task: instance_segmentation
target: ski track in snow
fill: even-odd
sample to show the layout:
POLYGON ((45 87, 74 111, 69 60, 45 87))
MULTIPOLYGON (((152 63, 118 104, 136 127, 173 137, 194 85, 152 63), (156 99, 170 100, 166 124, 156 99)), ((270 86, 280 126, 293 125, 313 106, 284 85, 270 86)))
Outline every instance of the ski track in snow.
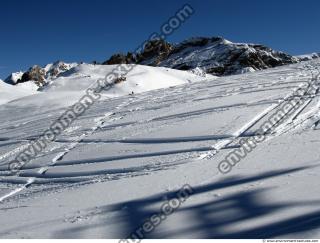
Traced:
MULTIPOLYGON (((28 188, 33 184, 42 184, 54 182, 58 183, 69 182, 75 183, 85 181, 92 176, 116 173, 122 174, 131 173, 135 169, 107 169, 78 172, 62 172, 47 174, 49 169, 64 166, 72 166, 84 164, 93 164, 122 159, 148 157, 155 157, 165 155, 192 152, 198 153, 194 160, 212 159, 220 150, 227 149, 232 149, 238 147, 230 145, 236 143, 239 138, 245 136, 251 132, 258 124, 275 111, 299 89, 305 84, 305 80, 291 82, 284 82, 279 84, 298 84, 290 86, 291 92, 282 98, 275 100, 265 100, 265 102, 254 102, 254 101, 215 107, 179 113, 178 111, 172 115, 158 115, 145 120, 115 124, 111 124, 118 119, 112 119, 111 116, 121 110, 131 105, 133 99, 130 97, 114 108, 112 112, 107 112, 101 117, 96 118, 96 115, 87 115, 82 117, 78 120, 87 119, 93 119, 97 122, 89 129, 87 127, 85 132, 71 139, 58 139, 57 142, 66 143, 63 147, 64 151, 60 152, 45 166, 36 166, 28 165, 22 170, 17 178, 4 177, 0 181, 6 183, 16 183, 20 184, 27 180, 21 187, 17 188, 1 197, 0 202, 10 198, 28 188), (190 136, 170 138, 136 138, 106 140, 92 139, 87 138, 99 131, 97 130, 122 128, 139 124, 157 122, 166 122, 172 119, 182 119, 207 113, 217 112, 237 107, 246 107, 254 105, 265 105, 269 103, 271 104, 231 134, 217 135, 190 136), (95 160, 91 159, 76 161, 64 160, 64 157, 77 147, 79 144, 94 143, 154 144, 190 142, 195 141, 211 141, 210 140, 219 141, 209 146, 197 147, 188 149, 172 150, 150 153, 138 154, 131 156, 114 156, 104 157, 95 160), (37 169, 37 172, 27 171, 32 169, 37 169)), ((246 83, 247 87, 239 87, 239 84, 231 82, 220 84, 216 82, 220 79, 213 81, 206 86, 212 89, 227 86, 230 90, 221 94, 212 96, 205 94, 201 94, 205 97, 200 97, 192 99, 193 102, 202 102, 237 95, 243 95, 276 90, 283 90, 283 87, 272 87, 276 84, 255 84, 254 81, 246 83)), ((285 118, 287 121, 282 124, 277 130, 278 133, 282 133, 300 125, 317 111, 313 110, 303 116, 302 118, 301 114, 318 94, 310 94, 307 90, 301 99, 309 96, 308 101, 296 112, 292 115, 285 118)), ((187 85, 177 89, 177 91, 169 92, 174 99, 168 99, 168 94, 160 98, 161 101, 165 96, 165 103, 160 105, 157 109, 162 109, 167 107, 166 103, 171 102, 170 105, 180 101, 179 94, 191 88, 187 85)), ((159 98, 145 93, 134 99, 134 103, 144 102, 149 98, 155 100, 159 98)), ((15 153, 10 151, 8 155, 3 155, 2 159, 15 153)), ((17 127, 30 123, 27 121, 17 125, 17 127)), ((145 110, 156 110, 155 107, 145 108, 145 110)), ((17 137, 17 142, 26 141, 17 137)), ((8 127, 1 127, 2 131, 8 129, 8 127)), ((72 131, 73 132, 79 131, 81 127, 72 131)), ((18 148, 15 150, 17 152, 21 150, 18 148)), ((10 139, 7 141, 14 141, 10 139)))
MULTIPOLYGON (((25 184, 11 192, 1 197, 0 198, 0 202, 1 202, 10 197, 22 191, 27 188, 36 181, 36 178, 41 176, 45 174, 50 168, 51 167, 56 165, 59 161, 63 159, 63 157, 75 148, 84 138, 89 136, 96 132, 99 129, 107 122, 107 120, 113 113, 109 112, 104 115, 105 116, 100 117, 96 123, 91 129, 92 130, 83 134, 78 137, 73 141, 66 146, 63 152, 59 153, 52 159, 51 163, 38 169, 37 174, 32 177, 28 178, 28 180, 25 184)), ((125 101, 117 107, 116 107, 114 112, 130 104, 130 101, 125 101)))
MULTIPOLYGON (((244 137, 245 133, 246 133, 255 126, 256 126, 259 121, 260 121, 273 111, 279 111, 280 106, 288 99, 292 97, 296 92, 304 87, 304 83, 298 86, 300 87, 294 89, 291 94, 289 94, 278 102, 278 104, 274 104, 269 107, 265 110, 263 111, 237 131, 232 135, 232 139, 226 139, 221 141, 217 144, 212 146, 213 150, 205 154, 200 155, 199 158, 200 160, 203 159, 211 158, 221 149, 236 141, 239 137, 244 137)), ((288 115, 289 112, 285 113, 284 119, 290 120, 285 124, 288 128, 288 123, 293 120, 295 120, 304 109, 309 105, 313 98, 311 98, 301 106, 293 115, 289 116, 288 115)), ((303 99, 303 96, 308 95, 316 95, 317 93, 316 94, 312 94, 308 93, 309 89, 305 92, 305 94, 299 99, 303 99)), ((278 124, 274 124, 270 129, 271 129, 277 125, 278 124)), ((290 130, 292 127, 286 129, 290 130)), ((319 89, 318 87, 317 92, 319 89)))

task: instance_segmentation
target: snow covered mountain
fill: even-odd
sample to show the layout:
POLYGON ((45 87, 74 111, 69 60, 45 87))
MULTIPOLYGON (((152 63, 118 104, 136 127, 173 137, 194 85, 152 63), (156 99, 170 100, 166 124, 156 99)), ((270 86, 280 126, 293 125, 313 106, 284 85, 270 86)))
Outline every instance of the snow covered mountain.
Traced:
POLYGON ((115 54, 103 64, 136 63, 147 65, 168 67, 181 70, 188 70, 196 68, 201 68, 206 72, 218 76, 236 74, 254 71, 298 62, 299 58, 274 50, 265 46, 256 44, 234 43, 220 37, 207 38, 203 37, 187 39, 181 43, 173 45, 163 40, 157 40, 147 43, 144 50, 139 54, 135 56, 130 52, 126 55, 120 54, 115 54))
MULTIPOLYGON (((132 65, 132 69, 128 74, 124 75, 125 79, 124 81, 116 85, 108 94, 116 96, 125 95, 132 93, 139 93, 157 89, 169 87, 203 80, 209 77, 214 78, 214 76, 208 74, 204 76, 190 72, 183 71, 166 68, 159 68, 140 65, 132 65)), ((52 80, 41 90, 46 91, 83 91, 99 79, 103 79, 106 75, 116 68, 116 65, 103 65, 81 64, 74 67, 67 72, 52 80)), ((131 68, 130 65, 125 68, 131 68)))
POLYGON ((106 91, 105 99, 98 100, 93 106, 77 119, 17 174, 12 174, 8 169, 8 165, 20 152, 31 144, 74 103, 73 95, 78 95, 89 81, 106 74, 108 66, 81 65, 70 69, 69 73, 59 77, 41 92, 0 105, 0 210, 0 238, 126 238, 139 229, 146 238, 320 238, 320 189, 318 185, 320 170, 319 137, 320 133, 319 58, 311 61, 227 77, 211 78, 198 82, 199 76, 176 70, 141 66, 118 88, 122 92, 115 98, 112 90, 106 91), (280 110, 284 115, 265 132, 265 139, 247 154, 243 152, 243 139, 254 138, 260 128, 276 116, 280 110), (219 170, 221 162, 234 153, 240 154, 241 158, 225 175, 219 170), (187 183, 193 188, 187 200, 176 202, 175 198, 179 189, 187 183), (152 231, 140 230, 148 218, 161 216, 152 226, 152 231), (123 86, 134 87, 138 83, 144 93, 124 95, 131 91, 123 86), (176 209, 164 215, 163 206, 169 203, 176 209), (148 86, 155 82, 163 84, 162 89, 150 90, 148 86), (294 101, 300 104, 295 110, 288 109, 287 104, 294 101), (172 77, 179 86, 165 88, 172 77))
MULTIPOLYGON (((38 91, 38 96, 28 98, 31 100, 36 100, 44 102, 54 99, 57 105, 65 101, 69 103, 79 98, 85 90, 95 83, 98 79, 102 79, 116 68, 116 65, 71 64, 61 63, 50 64, 43 68, 36 66, 29 70, 28 74, 31 80, 25 81, 23 77, 25 74, 21 75, 15 74, 11 75, 12 79, 11 82, 16 84, 12 85, 7 84, 8 80, 5 82, 0 81, 0 94, 2 103, 11 102, 15 99, 31 95, 38 91)), ((139 93, 157 89, 165 88, 174 86, 203 80, 210 77, 214 79, 216 77, 197 70, 191 72, 176 70, 168 68, 160 68, 138 65, 134 65, 134 68, 125 76, 125 81, 119 83, 107 92, 102 93, 106 97, 116 97, 124 95, 139 93)))
POLYGON ((102 65, 56 62, 43 67, 34 66, 25 72, 12 73, 5 81, 0 80, 0 228, 0 238, 126 238, 141 228, 145 238, 320 238, 320 190, 317 183, 320 173, 319 137, 320 125, 320 61, 318 53, 294 57, 260 45, 233 43, 221 38, 193 38, 176 45, 161 41, 151 42, 150 46, 137 55, 114 55, 102 65), (119 69, 133 68, 108 90, 102 90, 100 98, 43 149, 30 149, 49 127, 53 124, 83 96, 88 88, 116 68, 117 64, 124 64, 119 69), (168 214, 164 213, 163 206, 172 203, 180 189, 186 185, 191 188, 189 197, 179 202, 179 208, 168 214), (25 148, 32 159, 17 173, 12 173, 9 166, 25 148), (143 224, 158 215, 159 223, 153 225, 153 231, 144 231, 143 224), (249 146, 260 133, 262 127, 267 127, 263 134, 264 140, 249 146), (229 167, 221 166, 227 160, 229 167))
POLYGON ((13 73, 12 73, 3 81, 9 84, 13 84, 14 85, 18 83, 18 80, 22 80, 21 79, 23 75, 25 73, 21 71, 13 73))
POLYGON ((313 53, 309 54, 296 56, 300 61, 306 61, 314 59, 320 58, 320 53, 313 53))
POLYGON ((14 85, 18 83, 22 83, 30 81, 34 81, 39 85, 37 86, 41 86, 44 84, 49 80, 57 77, 62 73, 63 73, 78 65, 77 63, 66 63, 61 61, 57 61, 57 62, 51 64, 47 64, 45 67, 41 67, 37 65, 35 65, 25 72, 19 72, 13 73, 6 78, 5 81, 6 83, 14 85))
MULTIPOLYGON (((181 70, 187 70, 195 74, 205 77, 206 74, 211 74, 215 76, 223 76, 251 72, 293 63, 315 59, 320 57, 319 54, 315 53, 309 55, 293 56, 272 49, 262 45, 239 43, 233 43, 220 37, 206 38, 202 36, 197 38, 191 38, 180 43, 174 45, 162 40, 156 40, 148 42, 143 50, 139 53, 135 55, 132 53, 112 55, 108 60, 102 63, 104 65, 127 64, 134 64, 147 65, 157 67, 164 67, 181 70)), ((75 63, 65 63, 61 61, 56 62, 42 67, 35 65, 25 72, 19 72, 13 73, 6 78, 5 82, 13 85, 30 81, 35 82, 40 88, 55 79, 68 73, 69 70, 81 64, 75 63)))

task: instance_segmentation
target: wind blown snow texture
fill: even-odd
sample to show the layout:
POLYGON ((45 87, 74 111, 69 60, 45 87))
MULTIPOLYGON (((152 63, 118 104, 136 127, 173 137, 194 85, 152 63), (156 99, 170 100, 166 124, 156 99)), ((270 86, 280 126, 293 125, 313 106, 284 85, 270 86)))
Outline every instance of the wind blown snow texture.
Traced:
POLYGON ((1 224, 0 237, 19 238, 25 237, 46 238, 124 238, 141 225, 148 216, 158 212, 162 203, 171 198, 174 191, 187 183, 193 187, 194 193, 176 212, 149 234, 147 238, 268 238, 273 237, 320 238, 320 232, 320 190, 318 183, 320 171, 319 136, 319 94, 306 94, 299 99, 310 99, 307 106, 286 118, 278 130, 244 159, 227 175, 222 175, 217 168, 219 162, 238 145, 239 138, 245 133, 252 134, 266 118, 272 115, 270 107, 277 105, 303 83, 310 82, 312 75, 320 71, 320 60, 312 61, 244 74, 220 78, 209 77, 200 83, 197 76, 180 71, 138 66, 122 85, 108 93, 70 127, 40 155, 24 168, 18 176, 11 176, 5 165, 34 138, 40 135, 72 102, 85 86, 108 71, 92 66, 80 66, 50 83, 42 92, 0 105, 0 170, 1 224), (51 164, 58 157, 60 158, 44 174, 41 169, 51 164), (266 113, 262 120, 256 119, 258 115, 266 113), (168 87, 172 80, 177 87, 168 87), (128 95, 134 89, 135 95, 128 95))

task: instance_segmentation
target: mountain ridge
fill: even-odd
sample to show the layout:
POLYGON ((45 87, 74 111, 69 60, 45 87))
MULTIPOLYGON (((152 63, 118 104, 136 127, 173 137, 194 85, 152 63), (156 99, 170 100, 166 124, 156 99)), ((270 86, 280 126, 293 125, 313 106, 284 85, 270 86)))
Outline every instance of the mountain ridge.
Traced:
MULTIPOLYGON (((305 61, 320 57, 319 53, 313 53, 309 55, 293 56, 283 52, 274 50, 264 45, 248 43, 234 43, 221 37, 192 37, 176 44, 172 44, 162 39, 152 40, 146 43, 143 50, 139 53, 128 52, 127 54, 118 53, 111 55, 111 57, 100 64, 104 65, 127 64, 137 64, 158 67, 163 67, 181 70, 188 70, 192 72, 211 74, 215 76, 224 76, 245 73, 305 61)), ((79 64, 80 63, 65 63, 60 60, 52 64, 47 64, 44 68, 38 65, 34 65, 25 72, 19 72, 13 73, 7 77, 4 81, 9 84, 14 84, 21 83, 33 80, 39 86, 43 85, 47 80, 55 78, 79 64)), ((97 61, 92 64, 99 64, 97 61)))

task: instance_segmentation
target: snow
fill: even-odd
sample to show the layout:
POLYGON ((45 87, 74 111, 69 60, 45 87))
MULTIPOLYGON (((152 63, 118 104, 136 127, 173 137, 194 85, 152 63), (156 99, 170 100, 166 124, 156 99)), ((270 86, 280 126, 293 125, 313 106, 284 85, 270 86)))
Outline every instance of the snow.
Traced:
MULTIPOLYGON (((15 86, 7 85, 8 89, 2 103, 6 103, 11 100, 10 107, 14 107, 18 106, 25 109, 41 109, 42 112, 46 112, 51 109, 56 109, 69 106, 76 102, 85 94, 85 91, 100 79, 104 79, 106 75, 112 72, 118 65, 100 65, 82 64, 78 65, 68 64, 71 69, 62 73, 57 77, 50 77, 46 80, 47 84, 40 89, 40 92, 35 92, 38 88, 33 81, 22 83, 15 86), (19 100, 13 100, 30 94, 37 94, 23 99, 23 103, 19 100)), ((102 93, 102 99, 106 99, 128 95, 133 93, 136 94, 152 90, 166 88, 193 82, 198 82, 209 78, 214 79, 218 77, 207 74, 202 75, 190 73, 186 71, 175 70, 167 68, 158 68, 139 65, 135 65, 133 69, 126 77, 126 81, 116 85, 111 89, 102 93)), ((49 69, 52 68, 51 64, 45 67, 49 69)), ((122 71, 129 67, 122 66, 122 71)))
POLYGON ((56 61, 58 62, 51 63, 46 65, 44 68, 46 75, 46 79, 55 78, 60 75, 60 74, 65 72, 79 65, 78 63, 66 63, 62 61, 56 61), (51 73, 55 71, 57 73, 51 73))
MULTIPOLYGON (((44 77, 46 82, 47 81, 48 81, 58 77, 58 76, 74 67, 78 66, 80 64, 76 63, 66 63, 62 61, 56 61, 56 62, 48 64, 43 68, 42 68, 45 74, 44 77)), ((10 74, 4 81, 9 84, 13 84, 13 85, 17 84, 18 80, 21 79, 24 73, 25 72, 20 71, 19 72, 15 72, 10 74)), ((33 81, 32 81, 30 82, 35 82, 33 81)))
MULTIPOLYGON (((168 68, 160 68, 138 65, 120 65, 121 70, 132 69, 128 75, 122 75, 126 77, 126 81, 115 85, 113 89, 104 93, 105 96, 114 97, 131 94, 132 92, 137 93, 179 85, 185 84, 191 82, 201 81, 205 78, 215 78, 215 76, 209 75, 203 75, 203 76, 190 73, 185 71, 175 70, 168 68)), ((81 64, 69 70, 66 74, 51 81, 44 89, 45 92, 70 91, 83 91, 86 89, 99 79, 103 79, 106 75, 110 73, 115 69, 117 69, 117 65, 101 65, 81 64)))
POLYGON ((16 84, 19 78, 20 79, 21 79, 23 74, 23 72, 21 71, 13 73, 5 80, 5 82, 13 84, 16 84))
POLYGON ((234 43, 221 37, 205 38, 197 37, 199 38, 191 38, 184 41, 179 44, 175 45, 174 50, 168 57, 158 63, 148 59, 142 62, 143 64, 160 66, 181 69, 192 69, 200 67, 210 73, 216 74, 220 76, 223 75, 238 74, 247 72, 251 72, 264 69, 270 67, 274 67, 276 62, 277 65, 293 63, 297 63, 300 59, 281 52, 276 51, 262 45, 243 43, 234 43))
POLYGON ((3 104, 7 103, 13 100, 17 99, 37 93, 37 88, 38 88, 35 84, 31 83, 22 83, 18 85, 14 86, 6 83, 4 81, 0 80, 0 105, 3 104))
POLYGON ((76 96, 96 79, 102 77, 111 70, 111 66, 78 65, 50 82, 42 92, 0 106, 0 134, 0 176, 1 221, 0 238, 125 238, 151 215, 159 212, 162 204, 172 197, 172 193, 187 183, 193 187, 194 193, 177 210, 146 236, 150 238, 320 238, 319 204, 320 189, 317 182, 320 174, 319 136, 320 100, 317 92, 313 94, 308 91, 300 99, 307 100, 306 106, 286 118, 282 124, 227 174, 219 173, 218 164, 239 145, 239 139, 254 133, 294 91, 310 80, 320 66, 320 60, 316 60, 260 71, 219 78, 213 77, 204 78, 187 72, 143 66, 136 66, 125 81, 104 94, 106 98, 99 101, 79 118, 42 153, 23 169, 19 175, 9 175, 6 164, 30 141, 30 137, 37 137, 75 100, 76 96), (132 90, 136 94, 128 95, 132 90))
POLYGON ((301 55, 296 56, 297 58, 303 61, 306 61, 318 58, 320 57, 320 54, 318 53, 313 53, 309 54, 301 55))
POLYGON ((236 74, 242 74, 252 72, 256 71, 255 70, 255 69, 251 67, 245 67, 247 68, 243 68, 239 70, 236 74))

